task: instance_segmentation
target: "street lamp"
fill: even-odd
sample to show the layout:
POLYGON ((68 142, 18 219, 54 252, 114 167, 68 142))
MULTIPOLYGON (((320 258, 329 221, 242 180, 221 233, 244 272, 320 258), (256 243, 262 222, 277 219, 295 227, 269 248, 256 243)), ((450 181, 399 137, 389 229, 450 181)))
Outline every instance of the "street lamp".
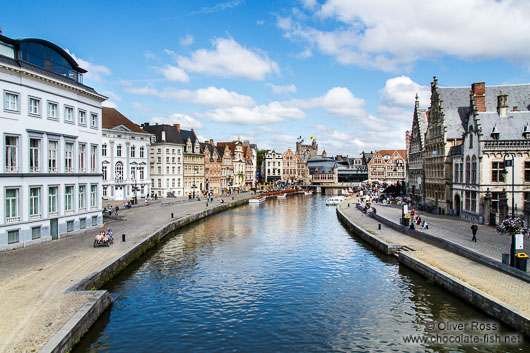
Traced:
MULTIPOLYGON (((514 169, 515 155, 512 153, 505 153, 503 156, 503 169, 501 172, 503 175, 503 180, 508 172, 506 168, 507 166, 511 166, 512 170, 512 209, 511 216, 513 220, 515 217, 514 207, 515 203, 515 194, 514 187, 515 189, 514 176, 515 176, 514 169), (507 156, 511 156, 513 159, 506 159, 507 156)), ((512 234, 511 240, 510 255, 510 266, 513 267, 515 266, 515 234, 512 234)))

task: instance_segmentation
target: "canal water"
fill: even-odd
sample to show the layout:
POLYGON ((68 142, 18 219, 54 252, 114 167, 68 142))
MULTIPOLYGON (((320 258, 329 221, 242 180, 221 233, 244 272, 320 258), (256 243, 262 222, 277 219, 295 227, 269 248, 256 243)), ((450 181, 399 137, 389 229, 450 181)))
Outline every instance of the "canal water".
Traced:
POLYGON ((105 288, 119 297, 110 310, 106 311, 75 348, 75 352, 401 352, 530 352, 528 344, 491 344, 451 345, 439 338, 438 343, 404 343, 404 337, 433 337, 432 326, 438 327, 438 334, 448 336, 491 333, 504 337, 514 333, 442 289, 398 264, 394 258, 383 256, 350 236, 338 221, 334 207, 325 206, 323 197, 298 195, 282 200, 268 200, 265 204, 244 206, 211 217, 182 229, 108 284, 105 288), (470 324, 475 322, 499 325, 496 331, 446 331, 445 323, 470 324))

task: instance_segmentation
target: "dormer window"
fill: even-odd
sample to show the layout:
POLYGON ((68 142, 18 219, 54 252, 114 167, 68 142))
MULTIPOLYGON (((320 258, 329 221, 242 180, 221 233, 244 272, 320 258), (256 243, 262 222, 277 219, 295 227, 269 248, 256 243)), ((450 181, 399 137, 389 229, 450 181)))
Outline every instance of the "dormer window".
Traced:
POLYGON ((493 140, 499 140, 499 134, 498 130, 495 125, 492 130, 491 132, 491 136, 493 140))
POLYGON ((530 128, 528 124, 528 123, 524 126, 522 134, 524 138, 529 139, 530 137, 530 128))

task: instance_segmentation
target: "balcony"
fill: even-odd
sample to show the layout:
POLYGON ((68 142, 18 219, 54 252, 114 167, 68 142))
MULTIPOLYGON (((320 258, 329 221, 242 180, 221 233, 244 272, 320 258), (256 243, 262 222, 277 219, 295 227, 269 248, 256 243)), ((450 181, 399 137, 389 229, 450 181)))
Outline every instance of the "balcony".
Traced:
POLYGON ((6 217, 6 223, 8 224, 12 223, 16 223, 20 221, 20 217, 18 216, 14 216, 16 217, 6 217))
POLYGON ((98 170, 96 168, 92 168, 91 171, 91 173, 98 173, 98 170))
POLYGON ((85 173, 86 171, 86 169, 84 168, 79 168, 79 173, 85 173))
POLYGON ((65 169, 65 173, 73 173, 74 171, 75 170, 71 167, 66 167, 65 169))
POLYGON ((30 220, 37 220, 41 219, 41 214, 33 214, 35 215, 30 215, 30 220))

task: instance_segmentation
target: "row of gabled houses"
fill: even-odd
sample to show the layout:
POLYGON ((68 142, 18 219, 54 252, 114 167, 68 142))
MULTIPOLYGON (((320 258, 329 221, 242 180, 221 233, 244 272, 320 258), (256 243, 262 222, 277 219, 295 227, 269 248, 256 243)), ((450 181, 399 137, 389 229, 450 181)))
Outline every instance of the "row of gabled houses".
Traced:
POLYGON ((211 140, 200 142, 194 129, 188 130, 181 128, 179 124, 170 125, 145 123, 140 126, 129 120, 115 109, 103 107, 102 112, 103 127, 102 162, 102 171, 103 177, 102 198, 112 200, 127 200, 140 197, 171 197, 194 196, 209 192, 216 194, 238 190, 247 190, 256 186, 256 168, 257 146, 246 141, 220 142, 216 144, 211 140))
POLYGON ((441 87, 435 77, 431 85, 430 108, 420 110, 420 102, 417 96, 413 118, 412 129, 407 136, 407 163, 408 191, 414 202, 438 214, 452 214, 462 218, 480 222, 494 224, 505 218, 506 214, 522 214, 524 202, 530 200, 530 84, 490 86, 486 86, 484 82, 474 83, 469 87, 441 87))

